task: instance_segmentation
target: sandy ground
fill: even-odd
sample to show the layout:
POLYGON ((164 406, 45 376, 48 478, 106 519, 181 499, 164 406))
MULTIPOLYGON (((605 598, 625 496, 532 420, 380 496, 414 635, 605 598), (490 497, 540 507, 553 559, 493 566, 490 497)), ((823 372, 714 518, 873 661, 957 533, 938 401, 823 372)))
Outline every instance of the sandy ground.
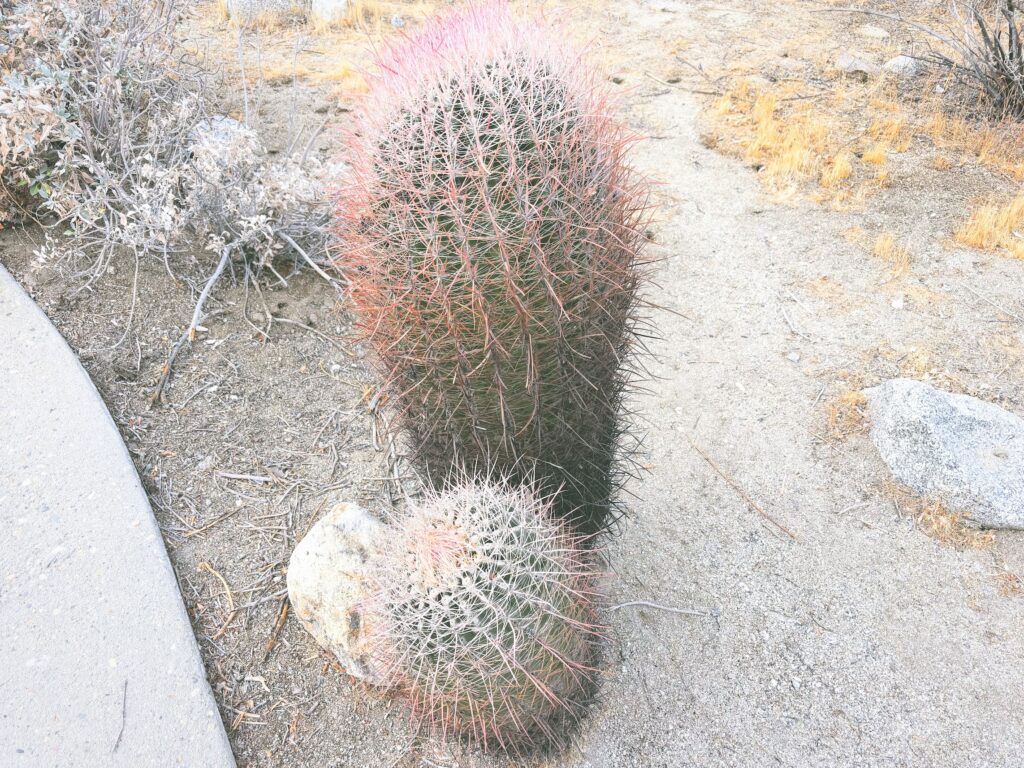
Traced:
MULTIPOLYGON (((863 435, 837 445, 824 440, 819 395, 837 386, 836 370, 855 369, 877 379, 900 373, 878 353, 881 348, 941 348, 942 366, 973 389, 997 391, 1021 412, 1017 378, 1001 381, 974 340, 994 326, 1019 335, 1020 325, 1003 321, 969 289, 1016 308, 1024 264, 932 249, 921 254, 914 279, 944 297, 934 310, 895 309, 881 269, 843 239, 841 230, 860 220, 807 206, 774 205, 747 170, 700 146, 697 108, 688 94, 639 85, 631 117, 646 134, 660 137, 639 147, 637 164, 666 185, 658 240, 665 259, 653 300, 679 313, 657 316, 665 339, 655 345, 660 382, 640 406, 650 419, 650 477, 639 488, 634 520, 614 551, 624 597, 720 608, 718 622, 651 613, 632 623, 616 617, 623 648, 621 666, 606 688, 606 703, 584 746, 585 765, 1013 765, 1024 747, 1022 635, 1024 603, 999 593, 991 552, 956 551, 925 537, 879 488, 886 470, 863 435), (768 514, 795 533, 795 541, 767 522, 720 478, 693 446, 697 446, 768 514), (804 288, 825 276, 850 308, 840 307, 804 288)), ((684 5, 621 6, 612 28, 641 49, 672 32, 694 34, 702 16, 684 5)), ((1021 568, 1024 542, 1018 534, 1004 534, 994 545, 1021 568)), ((920 240, 942 243, 943 232, 914 221, 920 240)))
MULTIPOLYGON (((1024 599, 1014 592, 1013 574, 1024 574, 1024 535, 1008 533, 959 549, 928 535, 908 513, 908 501, 887 489, 885 468, 858 423, 837 432, 828 410, 845 391, 899 375, 924 378, 1024 413, 1022 333, 1024 262, 953 247, 949 238, 985 171, 969 168, 931 175, 912 149, 892 161, 901 178, 862 206, 842 210, 769 193, 748 165, 705 147, 712 120, 706 73, 736 53, 764 51, 756 36, 775 34, 789 14, 802 33, 822 22, 801 3, 625 2, 566 7, 572 23, 614 73, 627 120, 650 139, 636 147, 635 164, 658 181, 653 253, 661 260, 650 296, 662 338, 652 344, 656 382, 637 402, 647 421, 648 476, 633 485, 632 519, 610 547, 613 599, 716 610, 715 619, 631 606, 608 615, 613 640, 603 690, 572 751, 536 761, 545 766, 1014 766, 1024 751, 1024 599), (913 267, 901 278, 844 235, 852 227, 892 230, 913 248, 913 267), (686 40, 689 75, 665 76, 680 40, 686 40)), ((67 301, 68 286, 29 271, 28 249, 16 233, 1 234, 0 258, 23 279, 84 359, 120 424, 153 499, 241 766, 502 766, 508 763, 421 735, 402 707, 346 680, 289 615, 270 652, 265 647, 282 608, 283 570, 297 540, 332 502, 355 497, 373 506, 386 503, 363 396, 370 382, 360 350, 349 342, 350 321, 326 284, 307 274, 249 297, 250 307, 317 328, 333 342, 292 324, 275 324, 271 342, 262 344, 240 317, 246 297, 239 286, 220 293, 208 338, 183 362, 166 409, 147 409, 144 393, 187 315, 195 292, 145 264, 139 282, 146 287, 126 346, 102 352, 122 332, 132 265, 123 266, 94 294, 67 301), (238 616, 225 627, 231 607, 214 569, 230 587, 238 616), (267 479, 227 479, 222 472, 267 479)), ((316 88, 303 91, 302 109, 337 108, 316 88)))

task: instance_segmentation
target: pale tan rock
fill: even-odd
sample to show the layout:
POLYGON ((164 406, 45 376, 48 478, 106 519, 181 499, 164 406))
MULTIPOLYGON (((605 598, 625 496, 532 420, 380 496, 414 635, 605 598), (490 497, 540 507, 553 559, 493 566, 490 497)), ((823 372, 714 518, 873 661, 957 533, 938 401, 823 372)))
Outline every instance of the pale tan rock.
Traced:
POLYGON ((310 7, 310 14, 313 19, 328 24, 337 24, 343 22, 347 18, 348 12, 348 0, 311 0, 310 7))
POLYGON ((315 524, 294 550, 289 564, 287 577, 289 597, 294 613, 318 643, 332 652, 350 675, 373 684, 382 685, 383 673, 372 657, 369 639, 372 620, 363 608, 372 591, 367 568, 368 561, 377 551, 385 528, 360 507, 349 503, 340 503, 315 524))

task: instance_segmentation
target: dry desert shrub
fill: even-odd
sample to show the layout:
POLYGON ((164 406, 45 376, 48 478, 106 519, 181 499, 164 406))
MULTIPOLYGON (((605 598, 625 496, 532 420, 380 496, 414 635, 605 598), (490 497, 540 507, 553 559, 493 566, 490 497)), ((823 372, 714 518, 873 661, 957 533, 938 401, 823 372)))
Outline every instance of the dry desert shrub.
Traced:
POLYGON ((283 160, 271 159, 253 128, 229 118, 210 114, 206 72, 176 38, 178 12, 175 0, 38 0, 32 3, 0 4, 0 215, 0 221, 16 222, 33 219, 47 227, 46 245, 39 251, 39 261, 72 266, 83 290, 105 273, 112 259, 119 254, 162 258, 169 272, 198 271, 206 281, 187 331, 171 351, 169 363, 202 319, 202 307, 212 288, 233 261, 245 279, 252 279, 283 255, 291 256, 293 267, 304 262, 327 278, 319 264, 327 260, 329 210, 324 189, 337 169, 322 166, 310 150, 316 135, 294 140, 283 160))
POLYGON ((272 164, 253 130, 225 118, 209 117, 205 75, 199 63, 185 53, 174 34, 178 15, 174 2, 151 4, 142 0, 42 0, 3 8, 0 38, 0 114, 9 119, 0 121, 0 219, 15 221, 31 218, 53 225, 42 256, 76 264, 87 285, 104 273, 113 255, 122 251, 163 257, 200 247, 244 256, 260 267, 282 249, 317 255, 324 251, 326 214, 317 165, 306 150, 272 164))
POLYGON ((143 198, 150 211, 151 236, 158 237, 175 225, 162 197, 175 187, 176 179, 162 178, 161 169, 181 167, 189 132, 202 118, 204 88, 201 70, 176 47, 172 31, 177 17, 174 2, 153 6, 132 0, 41 0, 31 3, 6 4, 0 7, 0 117, 0 201, 0 217, 9 221, 42 214, 54 215, 70 229, 95 228, 98 234, 112 235, 107 211, 124 211, 143 198))
POLYGON ((997 115, 1024 119, 1024 44, 1021 39, 1024 23, 1018 0, 998 0, 988 8, 977 2, 952 2, 953 16, 959 20, 961 29, 939 37, 950 50, 950 54, 935 52, 932 59, 948 67, 959 77, 976 85, 997 115))

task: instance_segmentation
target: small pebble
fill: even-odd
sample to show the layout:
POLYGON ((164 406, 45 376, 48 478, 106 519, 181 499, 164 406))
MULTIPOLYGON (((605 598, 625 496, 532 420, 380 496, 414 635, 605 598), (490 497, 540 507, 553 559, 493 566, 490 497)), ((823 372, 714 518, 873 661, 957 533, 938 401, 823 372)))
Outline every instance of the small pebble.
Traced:
POLYGON ((863 25, 858 30, 858 32, 861 36, 874 39, 885 39, 890 36, 889 32, 877 26, 871 25, 863 25))
POLYGON ((799 352, 793 351, 787 354, 787 359, 794 363, 798 363, 801 358, 799 352))

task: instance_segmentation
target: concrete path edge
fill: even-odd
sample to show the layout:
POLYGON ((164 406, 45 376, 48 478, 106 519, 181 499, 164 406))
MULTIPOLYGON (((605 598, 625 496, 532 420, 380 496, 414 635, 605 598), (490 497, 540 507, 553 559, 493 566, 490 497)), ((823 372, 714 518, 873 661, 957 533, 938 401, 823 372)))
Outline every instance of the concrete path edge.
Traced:
POLYGON ((0 764, 14 768, 42 766, 177 766, 216 768, 235 764, 159 528, 128 452, 97 390, 64 339, 10 274, 0 265, 0 645, 0 764))

